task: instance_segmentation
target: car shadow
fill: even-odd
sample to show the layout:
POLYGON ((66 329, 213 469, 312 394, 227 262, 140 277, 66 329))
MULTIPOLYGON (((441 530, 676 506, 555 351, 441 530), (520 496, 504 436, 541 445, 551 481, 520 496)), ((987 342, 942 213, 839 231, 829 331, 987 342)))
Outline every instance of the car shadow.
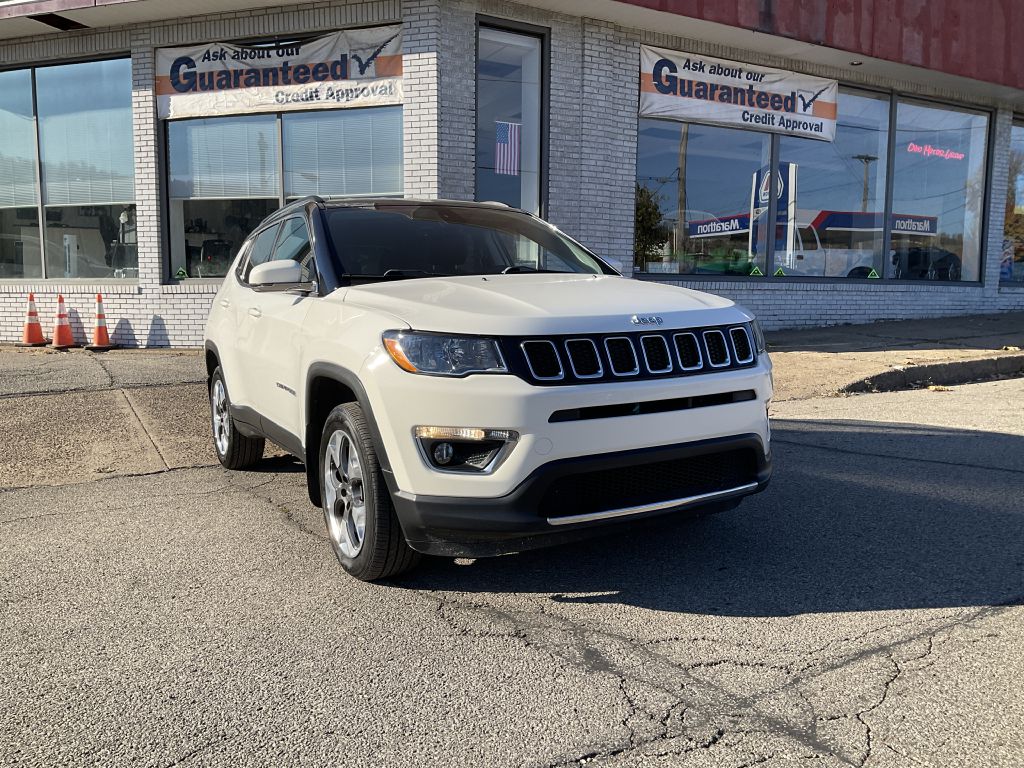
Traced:
POLYGON ((245 471, 252 473, 305 473, 305 467, 299 459, 291 455, 275 455, 271 456, 266 456, 245 471))
POLYGON ((462 563, 438 557, 397 582, 395 586, 457 592, 542 593, 564 602, 625 604, 669 612, 742 616, 785 616, 808 613, 1017 604, 1024 602, 1024 437, 1013 435, 884 423, 780 420, 773 423, 775 475, 769 488, 728 513, 700 518, 678 516, 621 524, 600 537, 569 545, 462 563))

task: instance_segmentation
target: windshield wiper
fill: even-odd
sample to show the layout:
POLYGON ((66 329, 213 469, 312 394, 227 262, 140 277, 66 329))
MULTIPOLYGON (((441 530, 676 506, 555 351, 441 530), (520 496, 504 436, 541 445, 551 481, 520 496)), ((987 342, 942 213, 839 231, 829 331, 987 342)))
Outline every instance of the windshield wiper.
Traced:
POLYGON ((513 265, 502 269, 501 274, 528 273, 544 273, 567 274, 571 274, 571 272, 564 270, 540 269, 526 265, 513 265))
POLYGON ((366 280, 370 281, 393 280, 411 279, 427 277, 450 277, 450 274, 430 272, 425 270, 407 269, 390 269, 381 274, 366 274, 344 273, 341 278, 352 280, 366 280))

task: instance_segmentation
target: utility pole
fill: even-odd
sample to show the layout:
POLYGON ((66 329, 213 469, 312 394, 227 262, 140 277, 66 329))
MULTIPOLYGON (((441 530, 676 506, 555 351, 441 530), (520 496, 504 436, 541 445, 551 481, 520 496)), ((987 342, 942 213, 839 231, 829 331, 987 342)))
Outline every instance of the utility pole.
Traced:
POLYGON ((677 260, 687 251, 688 234, 686 185, 687 179, 686 167, 689 125, 684 123, 681 127, 681 135, 678 154, 677 175, 678 179, 677 196, 677 223, 673 245, 673 254, 677 260))
POLYGON ((869 168, 871 163, 878 160, 878 157, 870 154, 859 154, 851 157, 862 162, 864 168, 862 202, 862 212, 867 212, 869 189, 869 168))

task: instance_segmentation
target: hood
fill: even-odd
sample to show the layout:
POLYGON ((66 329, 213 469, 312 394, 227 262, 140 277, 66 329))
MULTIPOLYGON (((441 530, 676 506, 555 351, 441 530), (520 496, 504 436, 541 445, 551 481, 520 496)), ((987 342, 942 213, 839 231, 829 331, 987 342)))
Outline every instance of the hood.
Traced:
POLYGON ((339 300, 393 315, 417 330, 488 335, 553 335, 579 333, 607 333, 645 328, 631 322, 632 315, 662 317, 662 328, 680 328, 742 322, 752 317, 728 299, 680 287, 611 276, 568 274, 513 274, 415 279, 377 283, 349 288, 339 300))

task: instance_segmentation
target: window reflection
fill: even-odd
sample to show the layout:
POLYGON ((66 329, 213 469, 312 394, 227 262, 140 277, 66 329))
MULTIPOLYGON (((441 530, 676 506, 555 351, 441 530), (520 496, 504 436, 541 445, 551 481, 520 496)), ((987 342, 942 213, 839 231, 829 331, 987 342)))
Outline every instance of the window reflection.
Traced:
POLYGON ((31 72, 27 70, 0 72, 0 152, 0 278, 39 278, 42 269, 39 239, 37 199, 35 134, 32 106, 31 72))
POLYGON ((979 279, 979 270, 985 185, 985 154, 987 117, 980 113, 901 100, 898 105, 896 134, 890 256, 894 277, 902 279, 957 280, 975 281, 979 279))
POLYGON ((1009 172, 1000 271, 1000 280, 1004 282, 1024 282, 1024 124, 1013 124, 1011 131, 1011 140, 1009 162, 1009 172))
POLYGON ((39 68, 36 75, 37 105, 45 214, 45 242, 46 276, 52 278, 138 278, 138 262, 135 229, 133 144, 131 108, 131 60, 124 59, 39 68))
POLYGON ((775 263, 785 275, 826 277, 881 278, 884 274, 883 260, 885 193, 889 114, 889 97, 841 89, 835 140, 830 142, 790 137, 780 138, 780 172, 793 178, 795 201, 791 210, 780 209, 780 227, 786 228, 776 244, 775 263))
POLYGON ((226 273, 246 238, 264 218, 279 207, 282 194, 292 199, 305 195, 345 196, 402 194, 402 107, 377 107, 359 109, 180 120, 168 123, 171 254, 171 275, 177 279, 222 277, 226 273))
POLYGON ((757 132, 642 118, 639 127, 638 172, 636 195, 635 268, 641 272, 693 274, 763 275, 766 268, 765 253, 767 202, 760 193, 770 161, 770 136, 757 132))
POLYGON ((535 213, 540 213, 540 173, 542 40, 538 37, 483 27, 479 29, 477 73, 476 182, 476 199, 502 202, 535 213))

